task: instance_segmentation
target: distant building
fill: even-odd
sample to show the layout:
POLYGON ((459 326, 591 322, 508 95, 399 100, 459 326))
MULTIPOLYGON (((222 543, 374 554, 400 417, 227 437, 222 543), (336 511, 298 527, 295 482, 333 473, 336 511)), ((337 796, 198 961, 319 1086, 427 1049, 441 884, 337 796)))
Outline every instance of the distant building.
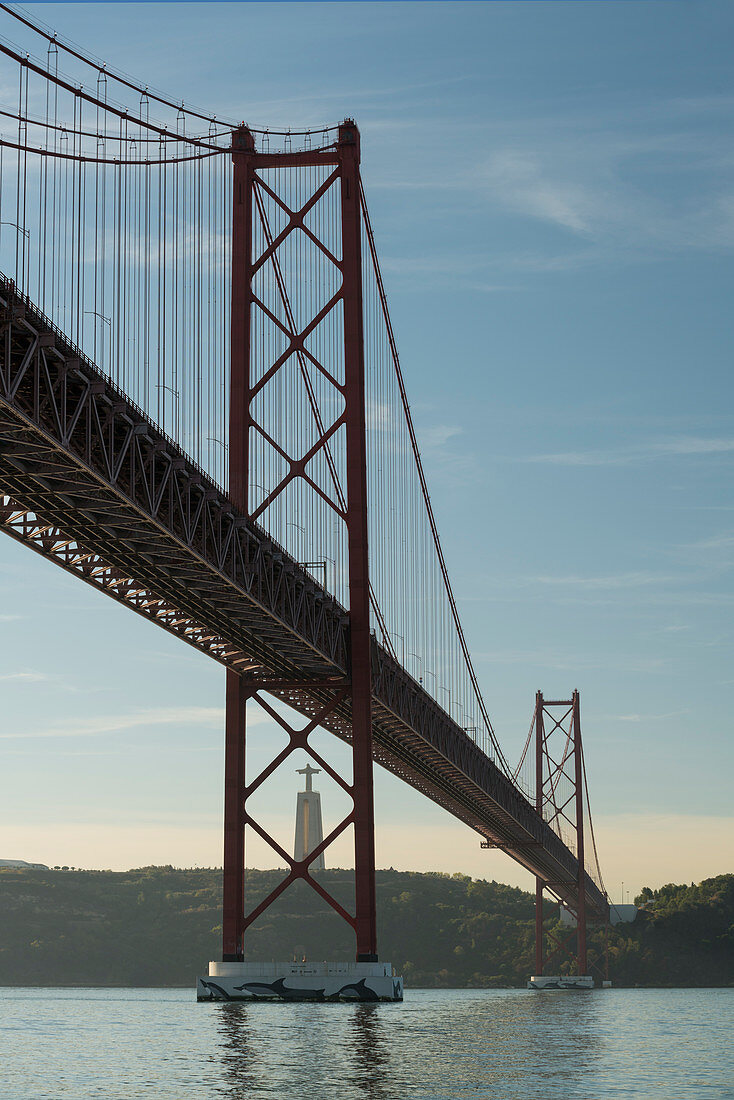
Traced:
POLYGON ((630 923, 636 920, 638 912, 638 907, 633 904, 612 903, 610 905, 610 923, 613 925, 620 923, 630 923))
MULTIPOLYGON (((305 774, 306 790, 299 791, 297 797, 294 855, 297 860, 302 860, 323 841, 323 832, 320 797, 320 793, 312 789, 312 776, 319 773, 320 769, 313 769, 308 762, 304 769, 298 769, 298 774, 305 774)), ((324 856, 323 851, 310 865, 311 870, 325 870, 324 856)))
POLYGON ((31 863, 21 860, 12 860, 0 859, 0 869, 36 869, 49 870, 48 866, 38 863, 31 863))
MULTIPOLYGON (((610 905, 610 924, 615 925, 621 923, 631 923, 636 919, 638 912, 638 908, 633 904, 612 903, 610 905)), ((568 927, 575 927, 577 922, 575 915, 563 906, 559 906, 559 914, 561 924, 568 927)))

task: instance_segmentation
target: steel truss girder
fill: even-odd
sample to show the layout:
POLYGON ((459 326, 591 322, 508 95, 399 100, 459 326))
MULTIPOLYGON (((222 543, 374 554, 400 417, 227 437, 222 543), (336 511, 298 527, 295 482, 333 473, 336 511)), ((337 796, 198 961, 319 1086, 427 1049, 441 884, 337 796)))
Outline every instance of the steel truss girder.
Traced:
POLYGON ((0 528, 16 540, 110 597, 221 663, 242 672, 251 671, 258 667, 249 655, 180 610, 177 606, 149 591, 126 572, 109 565, 97 555, 84 549, 75 539, 67 537, 57 527, 46 523, 8 497, 0 495, 0 528))
MULTIPOLYGON (((74 347, 9 281, 0 277, 0 494, 9 498, 0 525, 27 545, 143 615, 157 600, 171 630, 216 660, 250 670, 252 678, 307 681, 309 686, 272 692, 308 717, 325 702, 311 683, 349 673, 347 611, 255 523, 245 520, 220 488, 74 347), (96 580, 107 570, 111 579, 132 580, 140 598, 123 598, 123 586, 96 580), (85 576, 78 563, 88 553, 100 573, 85 576), (221 640, 227 651, 213 649, 208 639, 221 640), (68 539, 75 552, 67 556, 61 546, 68 539), (29 518, 11 523, 16 510, 29 518)), ((563 900, 573 906, 576 896, 577 860, 513 784, 450 717, 372 637, 374 759, 502 849, 533 873, 556 883, 563 900)), ((323 725, 350 742, 349 700, 323 725)), ((607 903, 591 879, 587 881, 587 907, 602 910, 607 903)))

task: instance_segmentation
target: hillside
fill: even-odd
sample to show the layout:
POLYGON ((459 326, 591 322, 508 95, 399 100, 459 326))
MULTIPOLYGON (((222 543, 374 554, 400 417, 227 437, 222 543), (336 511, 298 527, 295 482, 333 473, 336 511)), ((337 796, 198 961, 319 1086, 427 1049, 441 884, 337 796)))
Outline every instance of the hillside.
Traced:
MULTIPOLYGON (((0 985, 71 985, 190 986, 220 949, 221 871, 150 867, 125 872, 0 870, 0 985)), ((533 967, 534 900, 529 892, 465 876, 383 870, 377 873, 380 956, 393 962, 411 986, 523 986, 533 967)), ((612 929, 610 936, 611 975, 616 984, 681 985, 734 985, 734 875, 723 875, 694 886, 667 886, 656 892, 646 890, 639 900, 647 906, 635 924, 612 929)), ((350 931, 304 884, 296 884, 248 933, 248 958, 350 958, 353 949, 350 931)), ((247 871, 247 896, 255 903, 277 885, 281 871, 247 871)), ((350 871, 327 870, 319 875, 338 900, 349 906, 352 876, 350 871)), ((548 903, 547 918, 558 911, 548 903)))
POLYGON ((619 926, 611 944, 610 969, 621 984, 688 986, 734 985, 734 874, 717 876, 689 886, 668 884, 655 892, 647 888, 634 900, 645 907, 632 926, 619 926))

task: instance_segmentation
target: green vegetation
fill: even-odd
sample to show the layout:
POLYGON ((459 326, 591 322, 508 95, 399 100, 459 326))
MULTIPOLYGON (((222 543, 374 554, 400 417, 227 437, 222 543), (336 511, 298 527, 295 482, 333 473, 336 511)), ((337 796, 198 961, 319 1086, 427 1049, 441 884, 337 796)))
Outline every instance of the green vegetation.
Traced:
POLYGON ((619 984, 659 986, 734 986, 734 874, 717 876, 689 886, 668 884, 655 892, 645 887, 634 903, 645 907, 633 924, 617 926, 610 942, 610 970, 619 984))
MULTIPOLYGON (((221 871, 150 867, 124 872, 0 870, 0 985, 190 986, 220 949, 221 871)), ((522 986, 534 967, 534 899, 528 892, 462 875, 424 874, 388 870, 377 873, 381 957, 393 962, 411 986, 472 987, 522 986)), ((646 888, 637 902, 646 906, 634 924, 617 926, 609 932, 610 974, 616 985, 734 985, 734 875, 722 875, 695 886, 666 886, 654 892, 646 888)), ((349 958, 354 950, 350 930, 301 882, 284 893, 247 934, 248 959, 349 958)), ((253 903, 264 897, 283 877, 280 871, 247 871, 247 895, 253 903)), ((352 878, 350 871, 326 870, 319 878, 341 904, 349 906, 352 878)), ((597 952, 604 939, 598 929, 591 933, 592 948, 597 952)), ((558 911, 549 902, 545 917, 552 923, 558 911)))

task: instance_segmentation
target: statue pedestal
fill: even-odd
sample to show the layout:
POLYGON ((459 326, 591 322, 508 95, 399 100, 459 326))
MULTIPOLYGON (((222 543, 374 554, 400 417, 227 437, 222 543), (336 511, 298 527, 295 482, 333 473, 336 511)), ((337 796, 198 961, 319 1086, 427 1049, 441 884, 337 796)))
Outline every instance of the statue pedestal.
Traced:
POLYGON ((197 980, 197 1001, 287 1001, 353 1002, 403 1001, 403 981, 401 976, 395 975, 389 963, 365 962, 320 962, 290 963, 224 962, 212 961, 209 966, 209 976, 197 980))

